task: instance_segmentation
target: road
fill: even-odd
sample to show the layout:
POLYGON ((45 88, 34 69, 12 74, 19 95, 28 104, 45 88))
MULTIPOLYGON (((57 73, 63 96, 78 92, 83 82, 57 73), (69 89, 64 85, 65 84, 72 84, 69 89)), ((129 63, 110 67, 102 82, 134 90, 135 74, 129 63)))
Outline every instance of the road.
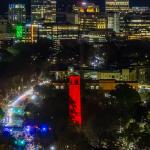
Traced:
POLYGON ((38 85, 41 86, 52 83, 51 82, 51 80, 44 80, 39 82, 25 91, 15 99, 14 100, 10 100, 7 105, 6 105, 4 109, 5 111, 5 116, 3 120, 3 129, 11 134, 16 140, 20 140, 19 142, 21 143, 18 143, 24 145, 22 144, 26 143, 26 149, 28 150, 32 150, 36 149, 34 143, 33 145, 34 137, 34 136, 29 133, 30 127, 28 126, 24 127, 23 124, 24 109, 28 101, 32 102, 36 96, 35 94, 34 87, 38 85))

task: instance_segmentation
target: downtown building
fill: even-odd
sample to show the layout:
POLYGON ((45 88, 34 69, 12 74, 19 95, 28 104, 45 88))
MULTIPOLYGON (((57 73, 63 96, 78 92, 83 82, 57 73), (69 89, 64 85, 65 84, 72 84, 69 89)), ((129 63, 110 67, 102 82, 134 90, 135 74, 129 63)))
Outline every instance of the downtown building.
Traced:
POLYGON ((80 36, 79 29, 79 25, 63 23, 45 23, 41 24, 34 23, 30 24, 26 24, 24 28, 24 35, 21 41, 26 43, 36 43, 39 39, 43 39, 45 38, 49 39, 52 43, 52 46, 53 48, 56 52, 60 50, 60 47, 61 41, 68 40, 75 40, 79 39, 79 34, 80 36))
POLYGON ((56 21, 56 0, 31 0, 31 21, 37 23, 55 23, 56 21))
MULTIPOLYGON (((102 21, 100 19, 100 11, 99 6, 94 4, 95 3, 81 3, 83 4, 75 5, 73 6, 73 10, 74 14, 77 14, 78 16, 78 23, 80 26, 82 31, 83 30, 87 30, 98 29, 96 28, 101 27, 100 24, 102 21)), ((103 20, 104 22, 104 18, 102 18, 103 20)))
POLYGON ((39 30, 46 26, 43 25, 46 24, 51 24, 56 23, 56 0, 31 0, 31 23, 27 23, 23 25, 23 36, 20 40, 20 41, 30 43, 36 43, 41 36, 40 35, 39 30))
POLYGON ((134 39, 138 39, 149 38, 149 16, 147 8, 137 8, 129 9, 129 2, 126 0, 119 1, 107 0, 106 3, 108 3, 106 6, 106 14, 100 12, 99 6, 92 3, 79 3, 73 6, 73 12, 63 12, 60 21, 56 23, 56 3, 51 1, 50 4, 48 0, 38 1, 32 0, 31 7, 31 13, 32 23, 26 26, 26 32, 28 37, 26 41, 35 42, 40 38, 47 38, 53 40, 55 44, 54 49, 59 49, 61 40, 81 40, 79 39, 85 40, 90 43, 96 48, 100 47, 102 43, 113 40, 115 34, 117 38, 127 39, 131 40, 134 39), (116 5, 116 8, 114 9, 113 5, 116 5), (108 8, 108 4, 110 4, 109 9, 108 8), (120 9, 123 10, 124 11, 120 11, 120 9))
POLYGON ((1 16, 0 17, 0 49, 5 49, 12 45, 13 44, 13 40, 14 34, 9 32, 9 26, 10 26, 7 19, 6 19, 1 16))
POLYGON ((100 47, 101 43, 106 42, 107 42, 108 39, 112 37, 112 29, 108 29, 108 21, 107 17, 104 13, 100 12, 100 10, 99 6, 94 4, 95 3, 87 3, 83 2, 83 3, 76 5, 73 6, 73 9, 74 15, 77 15, 75 23, 76 22, 80 27, 81 34, 80 38, 90 43, 96 48, 100 47))
POLYGON ((126 12, 112 13, 113 12, 107 13, 108 23, 108 29, 112 29, 116 34, 117 37, 120 37, 129 40, 134 40, 138 39, 139 40, 146 39, 150 39, 150 9, 147 7, 134 7, 130 9, 129 12, 126 12))
POLYGON ((73 6, 73 12, 71 13, 62 13, 62 18, 57 23, 49 21, 45 21, 44 17, 43 19, 44 14, 42 9, 42 4, 37 4, 39 5, 35 7, 32 2, 31 5, 32 10, 31 16, 32 20, 32 24, 26 26, 26 33, 28 37, 27 39, 26 37, 26 41, 36 42, 39 38, 47 38, 53 40, 55 44, 54 49, 58 50, 60 45, 61 40, 77 40, 81 39, 91 43, 96 43, 95 47, 99 47, 96 45, 100 43, 98 42, 107 42, 107 40, 111 38, 112 33, 112 29, 107 29, 107 16, 104 14, 100 13, 100 11, 99 6, 94 4, 95 3, 85 3, 74 5, 73 6), (35 9, 38 8, 37 10, 35 9), (32 11, 35 10, 37 11, 32 11))
POLYGON ((80 33, 80 29, 79 25, 75 24, 65 23, 58 23, 56 24, 43 24, 41 28, 39 28, 39 37, 42 38, 47 38, 53 41, 53 48, 55 51, 59 51, 60 50, 61 42, 65 40, 75 40, 79 39, 80 33))
POLYGON ((115 13, 124 12, 128 12, 129 10, 129 0, 105 0, 105 12, 108 13, 115 13))
POLYGON ((23 32, 24 26, 25 25, 27 20, 26 15, 26 9, 25 4, 15 3, 10 3, 8 6, 8 17, 7 32, 6 30, 4 38, 6 43, 6 44, 10 45, 10 44, 12 45, 16 42, 20 41, 20 38, 17 37, 21 37, 23 36, 23 32))
POLYGON ((24 4, 19 4, 11 3, 10 5, 9 3, 8 10, 8 21, 10 24, 25 23, 26 23, 26 9, 24 4))
POLYGON ((132 8, 130 12, 129 13, 125 15, 124 20, 124 28, 122 28, 122 33, 123 31, 129 40, 140 39, 150 39, 150 10, 149 8, 137 7, 136 8, 132 8))
MULTIPOLYGON (((112 29, 116 34, 120 34, 122 20, 127 13, 128 13, 130 9, 129 8, 129 0, 105 0, 105 12, 107 15, 108 22, 107 23, 108 29, 112 29)), ((123 36, 125 35, 120 35, 123 36)))

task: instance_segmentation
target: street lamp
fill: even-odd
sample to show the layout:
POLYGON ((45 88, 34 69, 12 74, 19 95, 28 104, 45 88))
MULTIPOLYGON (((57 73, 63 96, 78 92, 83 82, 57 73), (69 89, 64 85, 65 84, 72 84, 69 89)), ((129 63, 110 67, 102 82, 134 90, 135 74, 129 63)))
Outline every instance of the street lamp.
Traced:
POLYGON ((32 95, 31 98, 33 100, 34 100, 38 97, 36 95, 32 95))
POLYGON ((56 147, 54 146, 50 146, 50 150, 56 150, 56 147))

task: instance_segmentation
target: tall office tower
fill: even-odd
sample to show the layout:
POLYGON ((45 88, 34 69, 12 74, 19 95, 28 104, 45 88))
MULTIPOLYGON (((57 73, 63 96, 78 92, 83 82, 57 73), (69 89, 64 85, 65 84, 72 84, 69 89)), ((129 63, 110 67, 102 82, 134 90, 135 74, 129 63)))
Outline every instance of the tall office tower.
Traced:
POLYGON ((108 14, 108 29, 113 29, 113 31, 115 31, 117 33, 121 32, 120 31, 120 22, 121 14, 117 13, 112 13, 108 14))
POLYGON ((8 23, 7 19, 4 19, 1 15, 0 18, 0 49, 5 49, 13 44, 13 40, 11 39, 13 39, 13 35, 8 32, 8 23))
POLYGON ((84 30, 91 29, 97 29, 102 27, 101 24, 101 23, 105 23, 105 18, 103 17, 101 18, 100 14, 100 10, 98 5, 96 5, 93 3, 87 3, 83 2, 83 3, 76 5, 73 6, 73 10, 76 15, 77 13, 79 17, 78 18, 80 19, 78 19, 80 27, 82 27, 80 28, 84 30))
POLYGON ((105 0, 105 10, 107 13, 112 12, 116 13, 117 12, 128 12, 129 10, 129 0, 105 0))
POLYGON ((13 24, 20 23, 25 23, 26 21, 26 12, 25 5, 23 4, 19 4, 11 3, 13 4, 9 4, 8 13, 8 19, 9 23, 13 24))
POLYGON ((32 22, 45 23, 55 23, 56 21, 56 0, 31 0, 31 18, 32 22))
POLYGON ((134 11, 127 14, 126 15, 124 19, 124 28, 123 32, 125 32, 128 37, 128 39, 150 39, 150 10, 145 10, 145 11, 143 10, 141 11, 137 10, 139 11, 134 11))
POLYGON ((76 5, 73 5, 73 11, 75 12, 77 12, 80 13, 78 12, 83 13, 99 13, 100 11, 99 6, 94 4, 95 3, 91 3, 83 2, 76 5))

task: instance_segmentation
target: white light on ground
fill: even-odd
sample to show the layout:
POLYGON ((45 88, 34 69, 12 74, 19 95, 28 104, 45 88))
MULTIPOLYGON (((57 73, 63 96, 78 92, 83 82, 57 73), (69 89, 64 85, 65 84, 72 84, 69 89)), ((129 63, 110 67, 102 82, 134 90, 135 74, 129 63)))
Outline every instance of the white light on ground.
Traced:
POLYGON ((36 95, 32 95, 31 98, 33 100, 34 100, 38 97, 36 95))
POLYGON ((50 150, 56 150, 55 146, 50 146, 50 150))

